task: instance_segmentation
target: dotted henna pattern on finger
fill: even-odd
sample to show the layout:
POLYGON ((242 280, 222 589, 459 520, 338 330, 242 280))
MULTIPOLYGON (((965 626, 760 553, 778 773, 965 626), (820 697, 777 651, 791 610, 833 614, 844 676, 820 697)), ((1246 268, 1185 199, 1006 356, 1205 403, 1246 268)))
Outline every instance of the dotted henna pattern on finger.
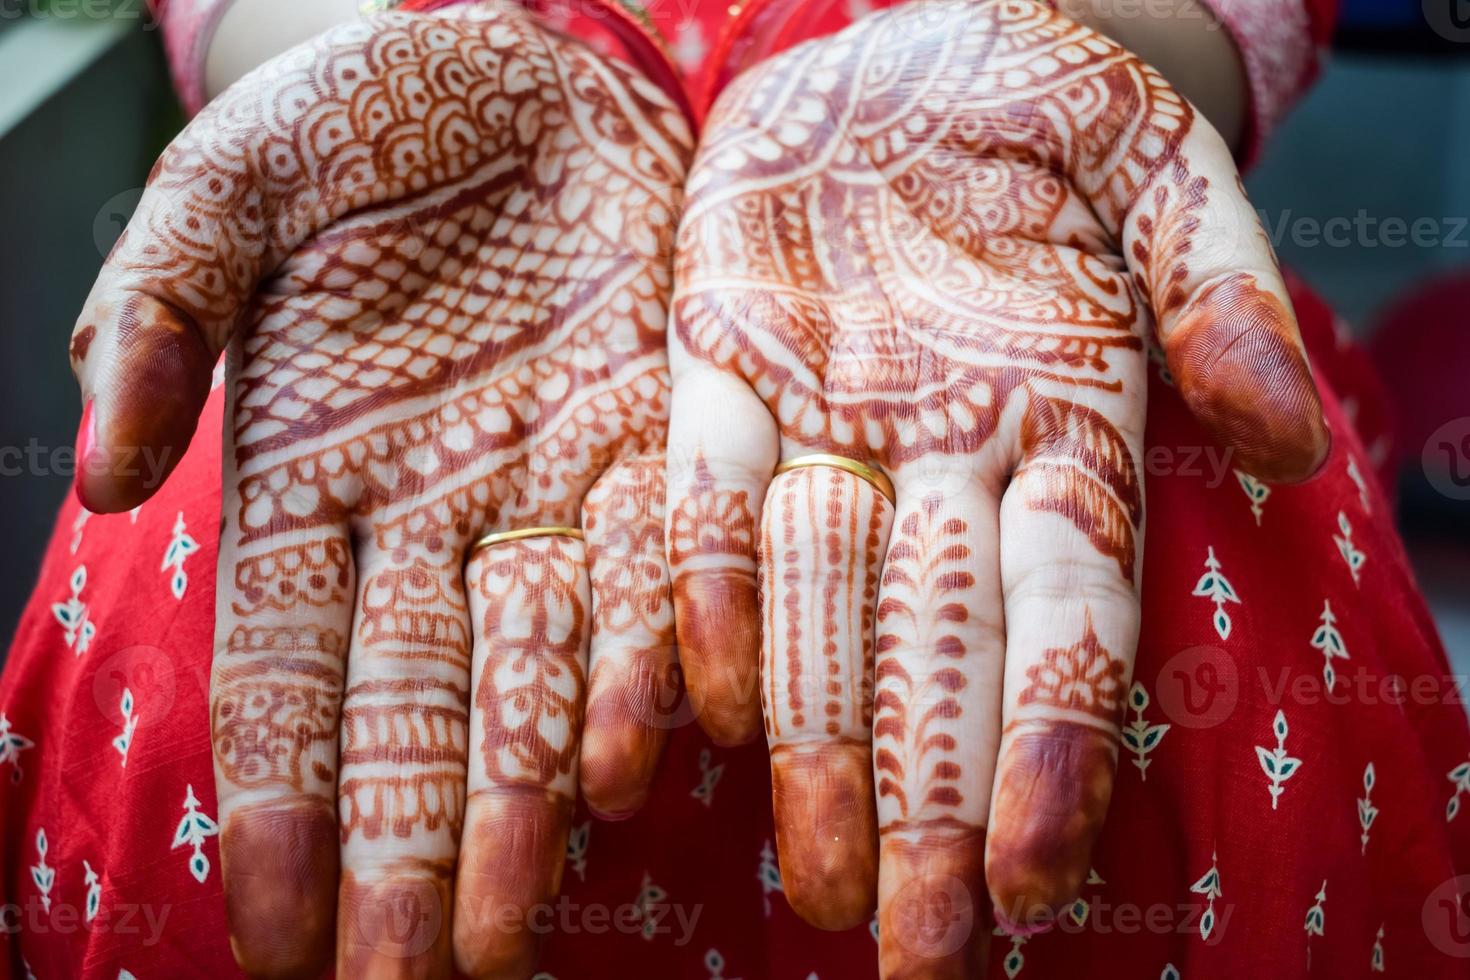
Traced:
POLYGON ((831 467, 805 467, 778 477, 768 494, 759 554, 759 589, 765 594, 763 691, 767 737, 773 742, 802 734, 865 739, 872 726, 875 608, 888 513, 892 508, 870 485, 849 473, 831 467))

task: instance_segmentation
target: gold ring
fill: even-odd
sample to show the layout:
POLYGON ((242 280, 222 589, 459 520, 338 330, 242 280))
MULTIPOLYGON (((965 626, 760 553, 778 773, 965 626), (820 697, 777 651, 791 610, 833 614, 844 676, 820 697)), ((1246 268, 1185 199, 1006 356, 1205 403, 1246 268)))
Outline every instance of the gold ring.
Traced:
POLYGON ((573 527, 557 526, 542 526, 487 533, 475 541, 469 549, 468 557, 472 557, 479 551, 497 544, 536 537, 551 536, 558 536, 584 540, 584 535, 581 529, 573 527))
POLYGON ((776 467, 773 476, 804 467, 823 466, 840 469, 850 473, 869 483, 892 504, 896 503, 895 491, 891 481, 885 473, 874 467, 843 456, 823 453, 817 453, 802 456, 783 461, 776 467))

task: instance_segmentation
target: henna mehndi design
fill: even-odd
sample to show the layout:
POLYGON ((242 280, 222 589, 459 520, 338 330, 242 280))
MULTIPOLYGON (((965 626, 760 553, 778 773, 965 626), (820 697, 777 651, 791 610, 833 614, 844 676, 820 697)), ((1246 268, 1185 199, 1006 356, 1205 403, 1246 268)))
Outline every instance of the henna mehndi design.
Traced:
MULTIPOLYGON (((376 14, 338 28, 253 73, 208 107, 164 154, 78 325, 70 352, 88 393, 97 392, 95 455, 128 445, 185 446, 204 398, 215 353, 230 347, 217 651, 211 700, 227 898, 237 957, 251 973, 318 973, 337 941, 339 972, 448 971, 452 879, 462 826, 499 818, 476 809, 476 780, 514 785, 547 802, 519 810, 521 839, 540 844, 499 854, 505 872, 554 886, 563 852, 553 845, 576 790, 590 633, 607 646, 601 669, 613 707, 653 658, 668 662, 671 613, 662 561, 662 445, 669 402, 665 334, 675 219, 690 145, 684 117, 655 86, 509 6, 482 1, 431 15, 376 14), (594 553, 539 540, 487 559, 467 601, 464 562, 469 543, 489 529, 582 523, 584 498, 599 541, 594 553), (383 906, 405 896, 438 906, 424 937, 386 938, 383 906), (475 665, 481 628, 492 629, 486 665, 475 665), (503 604, 480 618, 470 614, 478 601, 503 604)), ((600 751, 600 795, 638 804, 662 737, 647 733, 638 744, 600 751)), ((493 920, 454 931, 461 965, 525 957, 524 935, 498 933, 493 920)), ((82 496, 113 508, 140 488, 87 478, 82 496)), ((604 710, 603 746, 626 731, 628 711, 604 710)), ((482 883, 486 849, 461 856, 461 875, 482 883)))
MULTIPOLYGON (((885 976, 960 975, 971 967, 982 926, 972 921, 955 943, 929 943, 914 909, 979 905, 981 840, 986 840, 985 877, 1000 919, 1020 930, 1045 926, 1074 896, 1110 791, 1119 707, 1136 641, 1145 334, 1156 325, 1194 411, 1252 467, 1276 477, 1303 476, 1327 447, 1318 404, 1269 249, 1253 224, 1223 143, 1156 71, 1119 46, 1032 0, 944 0, 889 9, 753 67, 730 84, 713 111, 687 186, 673 308, 676 419, 670 458, 727 458, 736 444, 750 457, 826 452, 882 465, 899 492, 894 529, 880 576, 875 634, 849 627, 870 599, 850 586, 835 596, 819 572, 828 556, 821 509, 796 505, 785 473, 770 484, 761 515, 761 616, 696 584, 696 568, 746 568, 748 546, 678 531, 722 499, 761 500, 754 462, 705 468, 700 479, 671 480, 671 560, 679 632, 704 642, 687 682, 698 701, 712 662, 741 663, 746 632, 758 621, 765 653, 761 686, 772 752, 783 877, 791 904, 821 924, 849 924, 814 909, 863 907, 846 889, 867 877, 868 860, 853 855, 847 884, 807 872, 828 852, 804 839, 856 805, 847 781, 793 795, 786 733, 821 725, 829 708, 810 676, 828 642, 851 664, 872 662, 857 645, 875 644, 876 692, 872 750, 882 843, 880 957, 885 976)), ((878 576, 856 534, 869 512, 853 497, 832 556, 878 576)), ((847 682, 845 698, 863 698, 863 684, 847 682)))

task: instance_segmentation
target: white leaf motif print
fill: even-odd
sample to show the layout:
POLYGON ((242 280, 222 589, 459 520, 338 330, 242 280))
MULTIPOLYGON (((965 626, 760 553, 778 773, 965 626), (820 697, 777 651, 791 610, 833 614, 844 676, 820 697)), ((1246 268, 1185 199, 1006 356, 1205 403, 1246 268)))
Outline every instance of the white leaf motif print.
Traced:
POLYGON ((204 841, 220 832, 215 821, 203 812, 190 783, 187 787, 184 805, 185 813, 176 830, 171 849, 187 846, 192 850, 189 865, 191 875, 201 884, 207 879, 211 866, 203 851, 204 841))
POLYGON ((1222 640, 1228 639, 1233 627, 1233 623, 1225 608, 1228 603, 1240 604, 1241 601, 1234 588, 1221 570, 1221 565, 1215 554, 1214 549, 1210 545, 1205 563, 1206 571, 1197 582, 1192 595, 1209 599, 1216 606, 1211 622, 1222 640))
POLYGON ((188 557, 198 552, 201 546, 187 533, 183 512, 178 511, 169 543, 166 547, 160 571, 170 574, 169 583, 170 591, 176 600, 182 600, 187 589, 188 579, 184 566, 188 557))

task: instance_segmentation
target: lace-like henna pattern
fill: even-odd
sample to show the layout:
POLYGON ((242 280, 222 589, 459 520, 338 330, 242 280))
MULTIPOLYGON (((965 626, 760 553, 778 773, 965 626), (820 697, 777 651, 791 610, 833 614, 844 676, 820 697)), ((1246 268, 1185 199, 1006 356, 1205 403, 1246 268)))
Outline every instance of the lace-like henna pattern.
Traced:
MULTIPOLYGON (((1089 619, 1084 637, 1071 647, 1045 650, 1042 663, 1030 666, 1025 673, 1031 684, 1020 694, 1019 703, 1022 707, 1042 706, 1095 719, 1106 734, 1121 725, 1126 676, 1126 665, 1101 646, 1089 619)), ((1011 727, 1025 723, 1017 719, 1011 727)))
POLYGON ((591 599, 583 542, 550 535, 492 546, 471 559, 469 588, 483 639, 477 653, 475 703, 477 747, 471 764, 469 821, 463 845, 457 886, 454 941, 461 969, 474 975, 510 975, 528 972, 536 951, 535 937, 517 924, 505 935, 499 933, 505 907, 516 907, 522 915, 534 904, 551 900, 557 892, 576 788, 577 756, 582 730, 591 599))
POLYGON ((335 774, 323 759, 331 754, 337 735, 341 695, 338 673, 314 665, 306 654, 313 653, 324 659, 343 656, 347 639, 333 631, 279 629, 254 635, 242 626, 229 637, 225 652, 255 651, 262 655, 254 664, 231 672, 222 682, 227 685, 230 697, 216 699, 212 706, 212 727, 219 733, 215 748, 217 763, 232 782, 243 787, 284 784, 300 790, 307 785, 306 765, 315 779, 329 785, 335 774), (271 660, 268 655, 279 643, 281 655, 271 660))
MULTIPOLYGON (((603 472, 662 444, 669 396, 664 337, 675 215, 690 146, 683 119, 656 88, 506 7, 469 3, 440 16, 377 15, 333 31, 249 77, 206 109, 158 163, 140 212, 107 264, 72 347, 84 378, 113 364, 206 359, 230 342, 220 634, 211 695, 226 869, 250 873, 227 886, 237 953, 249 969, 310 971, 330 949, 339 839, 347 869, 337 924, 341 966, 366 969, 383 958, 448 956, 448 905, 439 910, 444 930, 411 952, 379 945, 371 918, 400 890, 446 898, 466 806, 467 767, 572 799, 585 678, 585 634, 577 663, 552 643, 526 647, 469 698, 473 629, 462 576, 466 546, 486 529, 582 523, 582 500, 603 472), (497 750, 473 760, 475 704, 495 718, 497 750), (97 323, 129 325, 108 337, 104 364, 97 323), (289 839, 310 859, 284 868, 289 839)), ((659 638, 671 619, 658 568, 662 485, 644 461, 638 478, 610 485, 594 507, 605 524, 649 510, 624 538, 603 532, 598 588, 597 629, 659 638)), ((171 417, 171 392, 125 391, 107 408, 109 432, 141 431, 171 417)), ((579 548, 552 561, 541 546, 516 550, 547 583, 587 574, 579 548)), ((540 586, 522 596, 526 603, 561 601, 540 586)), ((582 599, 575 631, 586 634, 590 600, 582 599)))
POLYGON ((587 723, 581 751, 581 784, 589 805, 606 815, 621 816, 641 806, 679 705, 680 685, 674 659, 674 620, 664 548, 664 461, 661 454, 645 454, 613 468, 591 489, 583 505, 583 519, 592 596, 592 633, 595 654, 589 670, 591 697, 586 707, 587 723), (623 654, 615 658, 603 655, 610 650, 623 654))
POLYGON ((483 616, 486 656, 474 696, 483 718, 481 765, 487 780, 496 787, 521 784, 539 791, 552 790, 570 799, 574 796, 573 770, 585 688, 585 664, 589 622, 581 545, 560 537, 543 537, 496 547, 472 585, 486 601, 483 616))
MULTIPOLYGON (((1021 896, 1069 894, 1080 888, 1094 841, 1106 817, 1127 687, 1128 665, 1101 645, 1088 616, 1082 637, 1071 646, 1045 650, 1041 662, 1026 669, 1028 684, 1020 694, 1018 710, 1007 727, 1003 760, 998 772, 986 864, 992 892, 1021 896), (1057 870, 1039 868, 1031 857, 1040 849, 1056 857, 1054 868, 1075 880, 1058 880, 1057 870)), ((1014 905, 994 909, 998 920, 1023 933, 1039 912, 1018 900, 1014 905)))

